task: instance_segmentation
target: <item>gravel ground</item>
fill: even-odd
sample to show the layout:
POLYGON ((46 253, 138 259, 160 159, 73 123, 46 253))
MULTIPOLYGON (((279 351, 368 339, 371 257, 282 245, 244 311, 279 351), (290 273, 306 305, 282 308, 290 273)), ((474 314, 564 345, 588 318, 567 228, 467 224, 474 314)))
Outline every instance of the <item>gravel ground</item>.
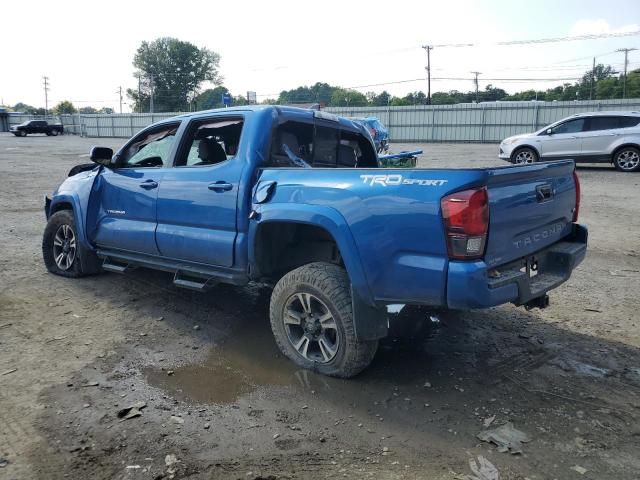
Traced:
MULTIPOLYGON (((590 254, 569 281, 552 293, 550 309, 529 311, 509 305, 477 312, 401 311, 394 319, 392 336, 383 343, 371 367, 351 381, 326 378, 297 369, 278 352, 268 327, 268 290, 254 285, 244 288, 220 286, 205 294, 173 288, 170 275, 140 269, 124 276, 109 273, 73 281, 46 274, 41 257, 41 235, 45 225, 41 196, 51 193, 73 165, 87 162, 86 154, 93 143, 117 147, 121 140, 34 136, 23 139, 0 133, 0 412, 0 479, 218 478, 382 478, 469 479, 471 462, 483 456, 499 470, 501 479, 636 479, 640 470, 640 336, 636 285, 640 277, 639 174, 621 174, 608 166, 580 166, 583 196, 581 219, 590 228, 590 254), (502 453, 476 437, 488 424, 491 428, 510 422, 530 437, 521 454, 502 453), (143 401, 140 417, 118 419, 118 410, 143 401)), ((448 167, 504 165, 496 157, 497 145, 432 144, 428 145, 394 145, 394 150, 424 148, 419 166, 448 167)))

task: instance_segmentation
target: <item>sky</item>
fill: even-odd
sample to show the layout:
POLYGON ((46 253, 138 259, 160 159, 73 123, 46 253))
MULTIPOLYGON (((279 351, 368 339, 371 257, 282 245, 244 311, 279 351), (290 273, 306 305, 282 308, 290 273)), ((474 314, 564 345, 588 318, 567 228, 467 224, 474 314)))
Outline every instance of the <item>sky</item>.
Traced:
MULTIPOLYGON (((235 95, 256 91, 259 99, 276 98, 280 91, 320 81, 344 87, 356 87, 361 92, 386 90, 398 96, 426 88, 426 54, 421 45, 473 43, 473 47, 436 47, 431 51, 432 91, 473 90, 472 71, 479 71, 479 88, 484 89, 488 83, 511 92, 532 88, 545 89, 573 80, 536 80, 516 81, 511 79, 570 79, 580 77, 591 65, 593 55, 597 61, 623 69, 623 55, 615 49, 640 46, 640 36, 523 45, 499 46, 496 42, 640 31, 640 0, 517 0, 377 1, 324 0, 320 2, 241 0, 230 2, 183 0, 179 2, 162 0, 110 1, 32 0, 28 2, 1 2, 0 7, 2 22, 0 50, 0 104, 24 103, 44 107, 43 75, 50 79, 49 107, 62 100, 70 100, 77 106, 110 107, 119 110, 118 88, 136 88, 132 59, 141 42, 169 35, 215 51, 221 55, 220 70, 225 85, 235 95), (414 79, 418 81, 368 86, 414 79), (460 78, 464 80, 441 80, 437 78, 460 78)), ((629 54, 630 68, 640 68, 640 50, 629 54)), ((131 111, 125 94, 123 111, 131 111)))

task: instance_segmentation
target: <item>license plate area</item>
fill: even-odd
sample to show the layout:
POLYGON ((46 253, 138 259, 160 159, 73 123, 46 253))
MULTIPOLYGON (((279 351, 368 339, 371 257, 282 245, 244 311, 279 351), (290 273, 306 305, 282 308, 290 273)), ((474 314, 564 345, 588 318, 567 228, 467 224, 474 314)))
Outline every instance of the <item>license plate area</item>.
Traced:
POLYGON ((534 255, 529 257, 522 260, 522 265, 519 271, 525 274, 529 278, 533 278, 537 276, 539 272, 539 265, 538 261, 534 255))

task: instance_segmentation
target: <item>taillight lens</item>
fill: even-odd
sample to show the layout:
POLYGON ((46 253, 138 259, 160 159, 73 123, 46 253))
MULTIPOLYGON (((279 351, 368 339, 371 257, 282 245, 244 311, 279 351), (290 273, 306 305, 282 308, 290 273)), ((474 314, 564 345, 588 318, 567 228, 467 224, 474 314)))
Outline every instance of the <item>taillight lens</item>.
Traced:
POLYGON ((575 207, 573 217, 573 222, 577 222, 578 220, 580 205, 581 195, 580 182, 576 170, 574 170, 573 175, 575 186, 575 197, 576 195, 575 203, 575 207))
POLYGON ((482 257, 484 253, 489 223, 488 191, 484 188, 472 189, 454 193, 442 198, 441 206, 449 257, 455 259, 474 259, 482 257))

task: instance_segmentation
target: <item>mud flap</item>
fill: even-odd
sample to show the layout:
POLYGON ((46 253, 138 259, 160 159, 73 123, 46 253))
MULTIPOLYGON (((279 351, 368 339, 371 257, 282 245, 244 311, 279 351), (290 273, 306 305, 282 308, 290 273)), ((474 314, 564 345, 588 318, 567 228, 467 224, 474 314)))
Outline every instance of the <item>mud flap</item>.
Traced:
POLYGON ((356 293, 351 288, 352 298, 353 317, 356 339, 364 341, 376 340, 387 336, 389 328, 389 321, 386 309, 377 308, 366 304, 356 293))

